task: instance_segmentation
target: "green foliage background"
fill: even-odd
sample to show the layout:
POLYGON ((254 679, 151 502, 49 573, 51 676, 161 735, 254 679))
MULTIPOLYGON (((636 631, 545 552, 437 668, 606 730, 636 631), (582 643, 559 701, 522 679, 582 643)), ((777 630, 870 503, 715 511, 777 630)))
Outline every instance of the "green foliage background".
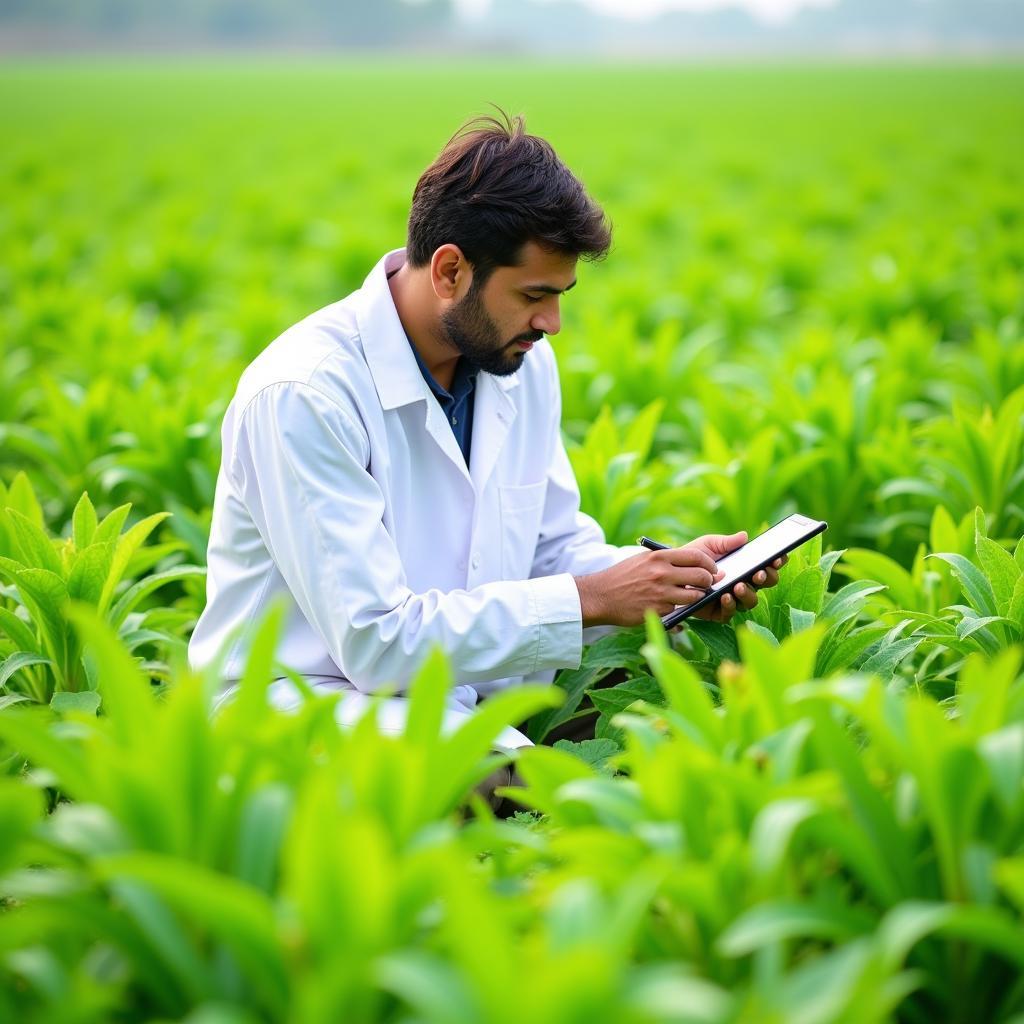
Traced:
POLYGON ((1024 71, 1018 66, 648 67, 483 63, 84 61, 9 63, 0 73, 6 135, 0 158, 0 731, 6 776, 0 786, 0 1017, 23 1020, 755 1021, 1020 1020, 1024 872, 1024 336, 1024 71), (615 226, 613 254, 581 271, 554 342, 563 378, 564 424, 585 504, 615 541, 759 528, 796 508, 831 522, 825 546, 808 545, 753 613, 666 638, 653 626, 600 640, 556 687, 508 697, 459 738, 440 737, 437 709, 450 677, 441 657, 423 668, 408 736, 381 737, 371 722, 339 735, 329 700, 311 699, 292 717, 266 707, 275 623, 266 623, 240 702, 214 717, 215 678, 193 678, 181 659, 203 597, 202 572, 223 412, 242 367, 284 327, 356 287, 382 252, 400 245, 414 180, 455 128, 490 100, 528 116, 605 206, 615 226), (579 749, 532 748, 521 757, 523 816, 462 820, 468 791, 496 763, 486 750, 503 723, 529 716, 536 740, 594 704, 600 738, 579 749), (626 681, 596 688, 615 669, 626 681))

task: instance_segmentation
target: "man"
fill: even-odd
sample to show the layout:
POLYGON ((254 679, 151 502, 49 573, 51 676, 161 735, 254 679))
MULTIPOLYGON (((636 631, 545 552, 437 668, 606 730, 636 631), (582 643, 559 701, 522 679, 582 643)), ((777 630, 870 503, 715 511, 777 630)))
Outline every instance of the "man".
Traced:
MULTIPOLYGON (((320 687, 352 691, 338 706, 343 723, 358 717, 371 693, 394 683, 401 692, 433 644, 447 652, 457 681, 449 700, 448 727, 467 716, 482 695, 580 663, 585 626, 640 624, 648 608, 662 614, 691 600, 716 577, 715 558, 745 541, 745 534, 702 538, 684 547, 656 552, 607 545, 598 524, 579 511, 579 494, 560 434, 560 394, 556 363, 548 339, 560 330, 560 297, 575 286, 577 259, 601 259, 611 246, 604 214, 544 140, 526 134, 522 120, 484 118, 464 126, 420 178, 413 195, 406 248, 386 253, 357 292, 313 314, 283 333, 246 369, 226 414, 209 549, 208 603, 189 646, 192 663, 203 666, 222 654, 226 679, 241 677, 248 625, 259 621, 269 602, 283 598, 288 612, 278 659, 320 687)), ((754 587, 739 585, 703 614, 723 621, 758 601, 754 587)), ((383 703, 381 727, 400 730, 406 703, 400 695, 383 703)), ((530 742, 510 728, 498 740, 504 748, 530 742)), ((295 700, 288 681, 279 682, 274 699, 295 700)), ((755 582, 773 586, 778 574, 769 568, 755 582)))

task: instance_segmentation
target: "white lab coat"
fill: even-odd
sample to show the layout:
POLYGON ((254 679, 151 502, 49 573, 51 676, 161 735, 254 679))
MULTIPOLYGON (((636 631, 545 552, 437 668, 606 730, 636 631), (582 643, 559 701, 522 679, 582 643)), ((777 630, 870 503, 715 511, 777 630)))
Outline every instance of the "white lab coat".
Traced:
MULTIPOLYGON (((404 249, 383 256, 359 290, 290 327, 247 367, 225 415, 208 556, 207 604, 189 645, 190 662, 197 668, 223 658, 222 676, 230 682, 241 677, 250 630, 274 599, 286 602, 287 615, 277 658, 318 686, 356 691, 340 702, 340 719, 348 723, 363 712, 369 694, 389 684, 406 685, 431 647, 438 643, 448 655, 456 679, 445 724, 449 729, 470 714, 478 696, 581 663, 582 615, 573 575, 601 570, 639 549, 609 546, 596 522, 579 511, 579 492, 560 436, 560 389, 555 359, 547 340, 536 343, 516 375, 478 374, 469 470, 445 415, 422 377, 391 297, 386 275, 404 262, 404 249)), ((400 696, 387 699, 379 717, 383 729, 401 730, 407 701, 400 696)), ((271 692, 283 706, 297 700, 290 683, 282 680, 271 692)), ((526 738, 511 728, 499 739, 502 746, 524 745, 526 738)))

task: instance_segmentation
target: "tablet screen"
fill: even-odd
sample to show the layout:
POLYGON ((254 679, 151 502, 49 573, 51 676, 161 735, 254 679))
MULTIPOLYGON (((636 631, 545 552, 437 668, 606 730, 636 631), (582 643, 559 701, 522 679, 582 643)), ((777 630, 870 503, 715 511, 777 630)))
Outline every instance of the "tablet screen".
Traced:
POLYGON ((718 559, 717 566, 727 574, 710 588, 713 593, 730 587, 767 561, 771 560, 779 553, 804 538, 818 523, 804 516, 794 515, 773 526, 738 549, 718 559))

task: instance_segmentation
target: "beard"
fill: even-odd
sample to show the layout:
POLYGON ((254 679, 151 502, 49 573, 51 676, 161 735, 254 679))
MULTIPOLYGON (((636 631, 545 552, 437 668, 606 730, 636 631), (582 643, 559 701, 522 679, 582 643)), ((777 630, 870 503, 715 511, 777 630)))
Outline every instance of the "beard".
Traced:
POLYGON ((522 365, 526 353, 513 347, 519 342, 536 342, 544 336, 541 332, 533 332, 515 337, 507 342, 502 342, 499 329, 485 309, 477 283, 475 280, 463 300, 442 314, 440 324, 442 338, 479 369, 495 376, 505 376, 517 372, 522 365))

